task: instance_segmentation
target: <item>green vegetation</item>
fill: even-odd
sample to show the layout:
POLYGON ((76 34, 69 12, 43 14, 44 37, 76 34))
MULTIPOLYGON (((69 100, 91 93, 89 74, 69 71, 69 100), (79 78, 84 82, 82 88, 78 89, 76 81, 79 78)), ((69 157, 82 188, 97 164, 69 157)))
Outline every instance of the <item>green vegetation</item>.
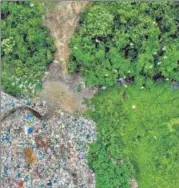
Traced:
MULTIPOLYGON (((105 3, 97 2, 89 5, 81 16, 80 25, 69 43, 71 54, 69 58, 69 73, 81 72, 87 85, 96 86, 104 86, 102 91, 99 91, 93 99, 85 102, 92 108, 86 112, 96 123, 98 135, 97 142, 90 145, 89 158, 89 166, 94 170, 96 178, 96 188, 130 188, 130 180, 134 178, 138 182, 139 188, 177 188, 179 184, 179 103, 179 90, 172 86, 173 82, 179 81, 179 2, 153 3, 121 3, 111 2, 105 3), (120 80, 124 86, 115 84, 120 80)), ((44 7, 41 3, 19 2, 2 2, 2 69, 2 83, 5 91, 16 96, 34 95, 37 90, 41 88, 42 78, 48 64, 52 62, 55 49, 54 42, 49 35, 49 31, 43 24, 44 7)), ((45 3, 49 10, 53 10, 55 4, 45 3)), ((79 84, 76 89, 80 92, 83 84, 79 84)))
POLYGON ((43 25, 42 21, 42 17, 44 13, 44 9, 41 3, 19 2, 2 2, 1 6, 2 24, 1 32, 2 36, 2 55, 1 53, 2 61, 2 85, 5 91, 11 94, 16 96, 29 95, 33 95, 35 91, 41 87, 41 81, 45 71, 47 65, 53 61, 53 55, 52 55, 55 50, 54 41, 50 38, 48 29, 43 25))
POLYGON ((117 2, 103 3, 98 2, 89 7, 83 15, 80 22, 81 26, 75 34, 70 44, 71 50, 71 54, 69 66, 69 72, 81 72, 84 76, 87 85, 102 85, 111 86, 115 84, 118 78, 122 78, 133 81, 142 86, 144 84, 150 84, 150 80, 153 79, 163 78, 171 80, 179 80, 179 62, 179 26, 178 28, 179 19, 178 15, 179 9, 179 3, 135 3, 115 3, 117 2))
POLYGON ((179 183, 179 177, 177 172, 179 171, 179 151, 178 147, 179 141, 179 91, 173 91, 171 86, 163 84, 154 84, 151 89, 144 89, 142 90, 135 86, 131 86, 127 88, 121 88, 117 87, 109 89, 100 93, 92 100, 92 104, 95 110, 90 112, 93 119, 97 124, 98 138, 97 143, 91 145, 91 148, 89 158, 91 167, 94 168, 96 175, 96 188, 103 188, 128 187, 129 177, 135 176, 139 184, 139 188, 164 188, 176 188, 179 183))
POLYGON ((88 111, 88 115, 96 122, 98 135, 97 142, 91 145, 89 153, 89 165, 95 172, 97 188, 125 188, 130 187, 130 180, 135 177, 140 188, 177 188, 179 184, 179 179, 178 175, 179 167, 179 92, 170 84, 174 81, 179 81, 179 19, 178 15, 179 9, 179 3, 170 2, 160 3, 118 3, 114 2, 104 3, 92 3, 81 16, 80 26, 75 33, 70 43, 71 55, 69 59, 69 73, 78 72, 83 74, 87 85, 108 86, 105 91, 100 91, 92 100, 86 102, 91 106, 93 110, 88 111), (120 87, 116 84, 118 80, 122 80, 125 87, 120 87))

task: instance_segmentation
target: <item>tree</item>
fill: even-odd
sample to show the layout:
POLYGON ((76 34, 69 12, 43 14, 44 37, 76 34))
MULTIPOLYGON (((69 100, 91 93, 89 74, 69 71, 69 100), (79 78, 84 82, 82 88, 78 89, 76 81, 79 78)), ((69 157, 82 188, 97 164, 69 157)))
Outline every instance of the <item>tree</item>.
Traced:
POLYGON ((69 60, 69 73, 80 72, 84 75, 87 85, 104 85, 108 86, 115 85, 117 79, 122 78, 128 81, 132 81, 141 80, 141 86, 146 84, 148 79, 155 79, 179 80, 179 62, 179 40, 178 19, 177 13, 179 10, 178 2, 154 3, 123 3, 110 2, 106 3, 94 3, 84 12, 81 20, 80 21, 80 26, 73 37, 70 43, 71 52, 71 56, 69 60))
POLYGON ((44 13, 44 8, 41 3, 17 2, 2 2, 2 27, 1 31, 2 37, 2 55, 1 53, 2 61, 2 85, 4 90, 9 93, 16 96, 33 95, 41 86, 41 81, 47 66, 49 64, 53 61, 53 54, 56 50, 53 39, 50 37, 49 30, 43 25, 42 21, 42 17, 44 13))

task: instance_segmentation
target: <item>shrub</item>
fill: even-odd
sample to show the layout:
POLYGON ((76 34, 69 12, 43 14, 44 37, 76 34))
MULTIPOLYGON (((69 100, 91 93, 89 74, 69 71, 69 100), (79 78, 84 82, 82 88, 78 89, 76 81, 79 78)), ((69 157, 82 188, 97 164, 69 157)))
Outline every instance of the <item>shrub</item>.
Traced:
POLYGON ((179 10, 179 6, 178 2, 152 3, 122 3, 110 2, 102 3, 98 2, 89 7, 84 13, 80 22, 80 26, 73 37, 70 44, 71 54, 69 61, 70 72, 82 72, 86 81, 87 85, 105 85, 110 86, 115 84, 117 79, 122 78, 128 80, 135 81, 139 84, 144 85, 148 79, 154 79, 163 78, 173 80, 179 80, 179 31, 178 27, 179 19, 177 13, 179 10))
POLYGON ((42 17, 44 13, 42 5, 40 3, 20 2, 2 2, 2 26, 1 30, 2 38, 2 55, 1 53, 2 61, 2 85, 5 91, 11 94, 16 96, 29 95, 33 95, 37 89, 41 88, 41 80, 44 74, 47 65, 53 61, 53 55, 52 55, 55 50, 54 42, 50 36, 47 28, 43 25, 42 21, 42 17))

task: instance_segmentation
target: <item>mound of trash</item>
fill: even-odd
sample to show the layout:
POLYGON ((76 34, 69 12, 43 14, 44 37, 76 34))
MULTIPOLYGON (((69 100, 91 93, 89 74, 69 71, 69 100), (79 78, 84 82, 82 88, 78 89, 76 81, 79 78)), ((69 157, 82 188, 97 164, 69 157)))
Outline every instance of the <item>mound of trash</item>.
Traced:
POLYGON ((12 97, 2 92, 1 93, 2 98, 1 103, 2 136, 1 134, 2 158, 2 186, 5 188, 44 188, 48 187, 55 188, 91 188, 95 187, 95 182, 94 173, 88 168, 87 159, 89 144, 96 140, 96 132, 94 123, 81 117, 75 116, 59 110, 59 113, 49 118, 46 118, 48 111, 46 101, 40 101, 35 104, 29 99, 20 100, 12 97))

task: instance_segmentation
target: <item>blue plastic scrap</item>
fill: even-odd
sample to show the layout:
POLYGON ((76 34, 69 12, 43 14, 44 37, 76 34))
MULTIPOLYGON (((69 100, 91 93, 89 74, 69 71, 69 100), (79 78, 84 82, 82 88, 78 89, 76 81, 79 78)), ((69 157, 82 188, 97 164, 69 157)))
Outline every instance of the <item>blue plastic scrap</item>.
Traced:
POLYGON ((31 126, 28 130, 28 134, 32 134, 33 132, 33 128, 31 126))

